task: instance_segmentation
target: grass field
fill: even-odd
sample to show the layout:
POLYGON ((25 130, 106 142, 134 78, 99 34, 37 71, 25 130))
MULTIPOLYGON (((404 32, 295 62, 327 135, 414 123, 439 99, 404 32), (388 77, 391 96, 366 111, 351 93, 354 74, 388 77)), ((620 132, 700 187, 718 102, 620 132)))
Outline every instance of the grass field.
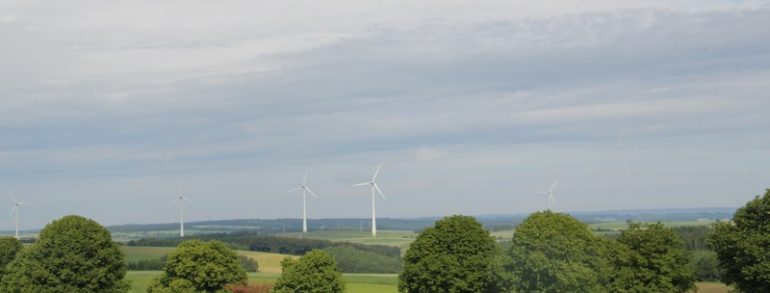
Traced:
MULTIPOLYGON (((345 274, 343 277, 346 282, 348 292, 375 293, 393 293, 397 292, 397 275, 393 274, 385 274, 381 275, 371 274, 345 274)), ((126 278, 131 281, 132 287, 129 293, 144 293, 154 278, 161 273, 157 271, 129 271, 126 278)), ((277 273, 248 273, 249 282, 256 283, 274 283, 280 275, 277 273)))
POLYGON ((418 235, 412 231, 404 230, 378 230, 377 238, 372 238, 370 231, 364 230, 364 232, 352 230, 331 230, 329 231, 312 231, 304 234, 300 233, 289 233, 283 234, 283 236, 325 240, 337 242, 348 242, 371 245, 380 245, 391 246, 400 248, 403 254, 410 244, 415 238, 418 235))
MULTIPOLYGON (((281 273, 281 268, 280 263, 285 257, 297 258, 297 256, 293 256, 280 254, 259 252, 245 251, 237 250, 237 254, 249 257, 257 261, 261 272, 270 273, 281 273)), ((121 248, 128 262, 133 262, 144 259, 157 259, 173 251, 175 249, 171 247, 143 247, 123 246, 121 248)))

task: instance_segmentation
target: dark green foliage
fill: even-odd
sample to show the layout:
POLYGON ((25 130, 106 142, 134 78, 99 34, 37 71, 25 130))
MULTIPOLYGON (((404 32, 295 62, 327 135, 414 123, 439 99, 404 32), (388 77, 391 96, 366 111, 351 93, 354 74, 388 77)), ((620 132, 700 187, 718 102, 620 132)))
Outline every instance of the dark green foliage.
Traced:
POLYGON ((607 292, 604 279, 608 274, 605 254, 612 241, 598 239, 585 224, 568 215, 545 211, 532 214, 518 226, 513 236, 510 253, 510 262, 507 267, 513 274, 514 289, 519 292, 607 292))
POLYGON ((696 281, 707 281, 711 282, 718 281, 720 277, 717 258, 715 253, 713 251, 705 250, 694 251, 691 258, 690 265, 695 273, 696 281))
POLYGON ((685 248, 690 251, 703 250, 707 249, 706 244, 708 235, 714 230, 711 226, 686 226, 684 227, 676 227, 672 228, 677 235, 683 240, 685 248))
POLYGON ((238 259, 241 266, 246 272, 258 272, 259 270, 258 262, 255 260, 249 257, 245 256, 238 256, 238 259))
POLYGON ((451 216, 436 222, 434 227, 426 228, 411 245, 404 258, 404 268, 399 277, 399 291, 404 292, 497 292, 506 291, 503 283, 499 248, 492 236, 473 217, 461 216, 451 216))
POLYGON ((127 269, 130 271, 155 271, 162 270, 166 262, 167 257, 164 256, 157 259, 144 259, 134 262, 129 262, 127 265, 127 269))
POLYGON ((613 267, 612 281, 610 287, 612 292, 687 292, 694 288, 694 276, 689 265, 690 256, 685 249, 682 241, 672 229, 664 227, 661 223, 643 225, 635 223, 625 230, 617 240, 617 245, 609 254, 613 267))
MULTIPOLYGON (((164 256, 157 259, 144 259, 134 262, 129 262, 127 265, 127 269, 130 271, 156 271, 163 270, 168 256, 164 256)), ((257 261, 249 257, 243 256, 238 256, 238 259, 241 266, 246 272, 258 272, 258 265, 257 261)))
POLYGON ((733 285, 741 292, 766 292, 770 286, 770 189, 768 189, 764 196, 756 198, 737 210, 731 223, 719 223, 714 226, 714 231, 708 239, 708 244, 716 252, 721 272, 721 281, 733 285))
POLYGON ((17 253, 23 249, 23 246, 20 241, 12 237, 0 237, 0 279, 5 273, 5 269, 8 264, 16 258, 17 253))
POLYGON ((167 292, 224 292, 226 284, 243 284, 246 280, 246 273, 240 265, 238 258, 234 251, 222 243, 217 241, 204 242, 197 240, 189 240, 181 243, 174 252, 170 253, 162 274, 148 288, 148 293, 167 292))
POLYGON ((309 252, 296 261, 286 257, 282 262, 282 274, 276 282, 273 291, 275 293, 305 293, 309 292, 324 293, 330 293, 345 292, 345 287, 340 270, 339 270, 333 257, 326 253, 320 250, 314 250, 309 252))
POLYGON ((402 270, 401 257, 392 257, 361 250, 353 247, 343 246, 333 247, 321 249, 334 257, 339 267, 343 273, 398 273, 402 270))
MULTIPOLYGON (((268 252, 285 254, 302 255, 307 252, 314 249, 322 249, 330 247, 352 247, 361 250, 392 257, 400 257, 400 250, 395 247, 380 245, 368 245, 340 242, 333 242, 325 240, 293 238, 289 237, 257 236, 255 232, 234 232, 232 233, 224 233, 200 235, 189 237, 188 239, 211 240, 217 240, 228 244, 239 249, 244 249, 252 251, 268 252)), ((178 245, 181 240, 177 238, 173 239, 164 239, 147 238, 129 242, 128 246, 159 246, 172 247, 178 245)))
POLYGON ((7 273, 3 278, 0 287, 0 292, 126 292, 129 288, 129 284, 123 280, 126 273, 126 269, 123 255, 116 244, 112 242, 110 233, 95 221, 78 216, 66 216, 47 225, 40 233, 37 242, 22 251, 17 257, 7 268, 7 273))

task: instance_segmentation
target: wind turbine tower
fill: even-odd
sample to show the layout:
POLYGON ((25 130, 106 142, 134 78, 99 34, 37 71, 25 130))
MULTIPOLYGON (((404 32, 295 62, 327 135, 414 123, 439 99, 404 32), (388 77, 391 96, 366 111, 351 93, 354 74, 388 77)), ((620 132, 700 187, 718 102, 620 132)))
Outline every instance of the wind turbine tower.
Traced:
POLYGON ((314 197, 318 197, 307 185, 308 172, 306 168, 305 175, 303 181, 301 185, 295 188, 288 190, 288 192, 292 192, 300 190, 302 191, 302 196, 303 204, 302 211, 303 217, 302 230, 303 234, 307 232, 307 227, 306 204, 306 194, 309 193, 314 197))
POLYGON ((17 240, 20 239, 19 234, 19 207, 28 203, 24 202, 17 201, 15 197, 12 192, 9 191, 10 196, 11 198, 11 202, 13 206, 11 210, 10 209, 10 214, 14 214, 15 216, 15 232, 14 236, 17 240))
POLYGON ((169 204, 169 206, 174 205, 172 204, 177 203, 179 204, 180 212, 180 237, 184 237, 184 204, 185 202, 190 203, 191 201, 188 197, 183 195, 182 189, 180 185, 179 193, 178 197, 173 201, 169 204))
POLYGON ((546 194, 547 201, 548 205, 548 210, 552 210, 552 205, 556 203, 554 196, 554 192, 557 185, 556 181, 555 183, 551 184, 553 185, 547 190, 549 191, 542 191, 537 193, 542 194, 546 194))
POLYGON ((352 185, 353 186, 367 186, 367 185, 371 187, 371 199, 372 207, 371 232, 373 237, 376 237, 377 232, 376 227, 376 221, 375 194, 376 191, 384 200, 386 198, 378 186, 376 182, 376 178, 381 168, 381 164, 378 164, 377 168, 374 175, 370 181, 352 185))

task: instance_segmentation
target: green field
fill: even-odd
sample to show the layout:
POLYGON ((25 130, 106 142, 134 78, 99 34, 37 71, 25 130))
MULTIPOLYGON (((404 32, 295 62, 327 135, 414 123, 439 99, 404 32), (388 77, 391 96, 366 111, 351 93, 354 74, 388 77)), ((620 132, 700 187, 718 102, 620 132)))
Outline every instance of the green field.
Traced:
POLYGON ((370 231, 340 230, 332 230, 328 231, 313 231, 306 233, 287 233, 280 236, 326 240, 336 242, 347 242, 371 245, 380 245, 391 246, 400 248, 403 254, 406 250, 411 242, 416 238, 417 234, 412 231, 406 230, 379 230, 376 238, 373 238, 370 231))
MULTIPOLYGON (((347 286, 348 292, 377 293, 393 293, 397 292, 397 275, 393 274, 385 274, 381 275, 371 274, 345 274, 344 277, 347 286)), ((126 278, 131 281, 132 287, 129 293, 144 293, 153 279, 161 273, 157 271, 129 271, 126 278)), ((256 283, 274 283, 280 275, 277 273, 249 273, 249 282, 256 283)))

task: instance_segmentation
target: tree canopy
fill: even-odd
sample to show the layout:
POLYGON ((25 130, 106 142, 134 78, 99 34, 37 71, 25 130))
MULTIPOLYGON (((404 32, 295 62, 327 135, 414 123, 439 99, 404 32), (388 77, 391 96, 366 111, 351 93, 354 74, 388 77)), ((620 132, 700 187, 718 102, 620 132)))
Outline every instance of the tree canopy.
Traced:
POLYGON ((279 293, 331 293, 346 292, 345 285, 342 279, 342 275, 333 257, 326 253, 320 250, 312 250, 297 260, 289 258, 282 260, 282 274, 276 282, 272 292, 279 293))
POLYGON ((404 292, 500 292, 506 290, 503 282, 499 248, 494 239, 473 217, 463 216, 452 216, 436 221, 435 226, 423 230, 411 245, 404 258, 404 268, 399 277, 399 291, 404 292))
POLYGON ((245 273, 235 252, 224 244, 218 241, 211 241, 205 242, 198 240, 190 240, 181 242, 176 250, 169 254, 161 276, 155 279, 148 289, 148 293, 185 292, 225 292, 225 286, 229 284, 244 284, 247 278, 245 273))
POLYGON ((0 237, 0 280, 5 273, 5 269, 8 264, 15 259, 17 254, 22 250, 23 246, 20 241, 12 237, 0 237))
POLYGON ((610 287, 610 292, 687 292, 694 288, 694 274, 689 265, 690 256, 684 248, 684 244, 680 237, 671 229, 664 227, 661 223, 644 225, 636 223, 630 225, 628 229, 622 232, 617 241, 618 247, 608 254, 612 262, 612 281, 610 287))
POLYGON ((721 279, 725 283, 733 285, 739 292, 764 292, 770 288, 770 188, 762 197, 758 196, 736 211, 731 222, 719 223, 715 225, 714 230, 708 240, 710 247, 716 252, 719 265, 722 270, 721 279))
POLYGON ((608 275, 605 254, 605 245, 590 230, 587 226, 569 215, 546 211, 532 214, 519 225, 514 233, 509 253, 510 261, 506 268, 513 274, 513 288, 518 292, 607 292, 604 278, 608 275))
POLYGON ((129 288, 128 282, 124 280, 126 269, 123 255, 117 244, 112 242, 110 232, 94 221, 80 216, 66 216, 47 225, 40 233, 37 242, 20 252, 14 261, 9 264, 0 284, 0 292, 126 292, 129 288))

